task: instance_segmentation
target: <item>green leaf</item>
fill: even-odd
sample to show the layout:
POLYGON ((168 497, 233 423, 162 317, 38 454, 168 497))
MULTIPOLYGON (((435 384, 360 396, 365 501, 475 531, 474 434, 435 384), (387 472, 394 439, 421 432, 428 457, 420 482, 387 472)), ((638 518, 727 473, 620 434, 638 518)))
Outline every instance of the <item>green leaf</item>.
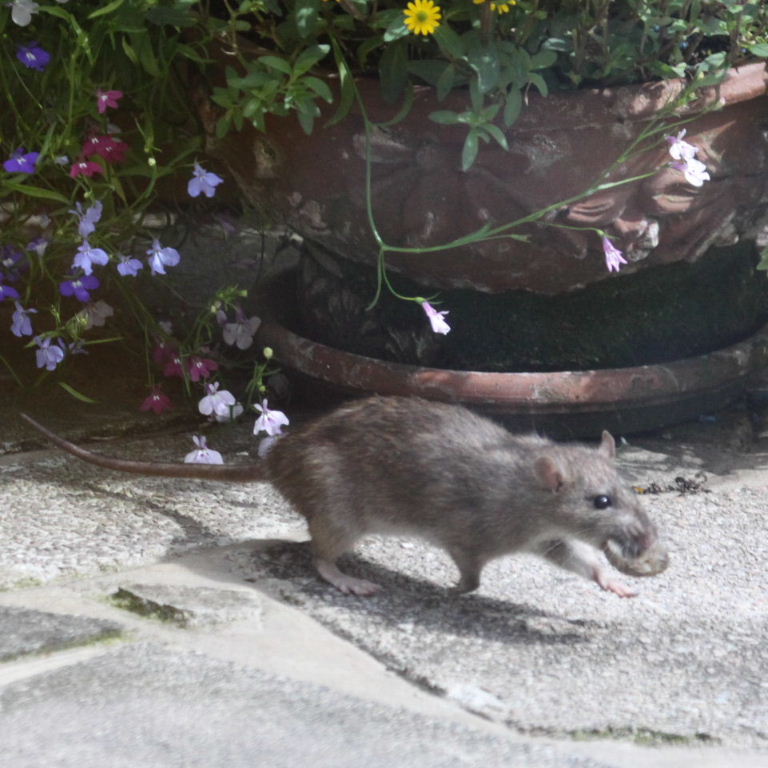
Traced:
POLYGON ((464 44, 461 37, 447 24, 441 24, 435 31, 432 36, 437 43, 441 51, 450 58, 461 59, 465 54, 464 44))
POLYGON ((476 158, 479 149, 478 138, 479 134, 477 129, 473 128, 468 133, 463 146, 462 153, 462 170, 467 171, 473 164, 476 158))
POLYGON ((293 76, 297 77, 307 72, 311 69, 323 58, 330 52, 330 45, 326 44, 320 44, 309 47, 300 54, 293 67, 293 76))
POLYGON ((107 4, 107 5, 94 11, 88 15, 87 19, 93 19, 111 13, 119 8, 123 4, 124 0, 112 0, 114 1, 107 4))
POLYGON ((405 16, 399 9, 394 16, 392 21, 386 29, 383 36, 383 41, 389 43, 401 39, 411 34, 405 24, 405 16))
POLYGON ((301 37, 306 39, 315 35, 319 27, 321 19, 320 8, 319 9, 320 0, 297 0, 294 11, 296 27, 301 37))
POLYGON ((444 71, 451 65, 447 65, 445 61, 429 59, 422 60, 410 61, 408 64, 408 71, 428 84, 436 87, 444 71))
POLYGON ((543 78, 538 73, 531 72, 528 76, 528 81, 532 84, 538 89, 542 96, 546 97, 549 93, 547 84, 543 78))
POLYGON ((336 124, 346 117, 350 110, 355 98, 355 87, 353 75, 339 46, 337 41, 333 40, 334 54, 339 75, 340 83, 340 96, 339 105, 335 113, 326 125, 329 126, 336 124))
POLYGON ((437 100, 442 101, 454 87, 456 68, 452 65, 448 65, 440 76, 436 84, 437 94, 437 100))
POLYGON ((258 61, 262 64, 272 69, 274 69, 290 76, 292 71, 290 64, 286 59, 280 57, 269 55, 258 57, 258 61))
POLYGON ((149 22, 159 26, 170 26, 182 28, 193 26, 195 23, 195 17, 188 8, 171 7, 163 6, 156 6, 149 9, 146 14, 146 18, 149 22))
POLYGON ((758 44, 747 45, 746 47, 749 52, 753 55, 761 58, 768 57, 768 43, 756 43, 758 44))
POLYGON ((408 82, 407 65, 407 47, 404 41, 396 41, 385 48, 379 64, 382 93, 384 99, 390 103, 396 102, 402 95, 408 82))
POLYGON ((478 85, 480 90, 483 94, 490 92, 498 84, 499 78, 499 52, 495 44, 491 42, 484 45, 475 45, 470 48, 467 56, 467 60, 472 69, 476 72, 478 85))
POLYGON ((460 122, 460 117, 458 113, 448 110, 439 110, 429 114, 429 118, 435 122, 441 124, 456 124, 460 122))
POLYGON ((489 123, 483 126, 483 128, 506 152, 509 148, 506 136, 500 128, 494 124, 489 123))
POLYGON ((327 83, 319 78, 312 76, 306 76, 302 81, 305 85, 317 95, 328 103, 332 103, 333 99, 333 94, 327 83))
POLYGON ((519 88, 513 86, 507 93, 503 116, 504 123, 508 128, 517 120, 522 108, 522 94, 519 88))
POLYGON ((148 34, 145 32, 141 34, 131 34, 130 37, 133 48, 138 59, 138 63, 140 63, 147 73, 158 78, 161 74, 148 34))
POLYGON ((56 191, 22 183, 7 178, 3 183, 4 186, 23 195, 35 198, 51 200, 57 202, 65 204, 70 204, 70 199, 56 191))
POLYGON ((557 54, 554 50, 548 49, 542 49, 531 57, 529 66, 531 70, 542 69, 550 67, 557 61, 557 54))
POLYGON ((66 392, 78 400, 82 402, 90 404, 94 404, 98 403, 98 401, 87 396, 75 389, 67 383, 59 381, 61 382, 58 382, 59 386, 63 388, 66 392))
POLYGON ((760 261, 756 268, 759 270, 768 270, 768 248, 764 248, 760 253, 760 261))
POLYGON ((315 103, 310 98, 303 98, 297 102, 297 113, 300 125, 307 135, 311 134, 313 130, 315 118, 319 115, 319 109, 315 103))

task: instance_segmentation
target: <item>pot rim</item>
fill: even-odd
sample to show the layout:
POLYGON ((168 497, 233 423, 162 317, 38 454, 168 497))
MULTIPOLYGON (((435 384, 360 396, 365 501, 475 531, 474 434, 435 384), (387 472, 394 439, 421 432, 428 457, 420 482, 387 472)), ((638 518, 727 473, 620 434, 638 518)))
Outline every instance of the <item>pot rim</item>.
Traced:
POLYGON ((621 368, 544 372, 490 372, 441 369, 390 362, 339 350, 302 337, 274 321, 262 323, 258 333, 259 345, 273 347, 276 359, 296 372, 348 390, 386 395, 409 395, 523 413, 585 413, 612 408, 657 406, 728 389, 768 361, 768 323, 747 339, 724 348, 696 356, 663 363, 621 368))

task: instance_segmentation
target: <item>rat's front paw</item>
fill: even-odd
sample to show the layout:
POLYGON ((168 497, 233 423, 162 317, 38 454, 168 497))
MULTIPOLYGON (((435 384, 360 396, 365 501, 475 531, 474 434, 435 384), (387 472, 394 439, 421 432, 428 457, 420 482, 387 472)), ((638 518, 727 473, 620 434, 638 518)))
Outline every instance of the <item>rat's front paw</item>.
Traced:
POLYGON ((612 592, 620 597, 625 598, 635 597, 639 594, 621 582, 615 581, 609 578, 602 569, 595 569, 593 576, 594 581, 604 590, 612 592))

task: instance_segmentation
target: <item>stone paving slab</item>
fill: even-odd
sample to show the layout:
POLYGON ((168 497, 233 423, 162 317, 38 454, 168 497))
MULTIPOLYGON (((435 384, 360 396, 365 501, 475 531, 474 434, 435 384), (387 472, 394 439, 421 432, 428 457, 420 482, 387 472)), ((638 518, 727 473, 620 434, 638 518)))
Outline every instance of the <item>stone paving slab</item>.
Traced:
POLYGON ((7 687, 0 692, 0 723, 3 763, 14 768, 87 768, 151 766, 254 768, 295 768, 297 762, 319 768, 392 768, 459 768, 527 766, 531 768, 599 768, 606 764, 586 758, 560 755, 550 746, 518 744, 506 739, 339 694, 330 690, 211 659, 201 654, 183 653, 152 644, 138 644, 7 687))
MULTIPOLYGON (((78 576, 83 598, 102 600, 108 616, 107 599, 119 587, 156 589, 160 583, 143 573, 121 575, 122 570, 163 560, 183 566, 172 591, 144 595, 149 601, 203 618, 206 610, 189 599, 214 560, 227 564, 216 576, 216 590, 259 589, 297 609, 309 626, 318 621, 355 649, 363 649, 440 701, 490 718, 504 734, 544 735, 547 739, 596 738, 604 741, 559 744, 558 759, 580 754, 622 768, 687 765, 762 766, 768 761, 767 616, 764 565, 768 560, 765 500, 768 492, 768 444, 752 438, 743 417, 631 441, 622 449, 622 463, 636 485, 660 489, 646 495, 645 502, 672 547, 672 566, 662 577, 635 582, 641 596, 627 602, 524 555, 505 559, 488 567, 480 592, 459 599, 446 591, 456 576, 446 555, 414 540, 370 539, 343 565, 349 572, 380 582, 386 591, 370 600, 343 596, 317 580, 302 547, 265 548, 266 540, 302 534, 303 524, 267 484, 242 486, 133 477, 100 471, 49 450, 0 457, 0 589, 0 603, 28 609, 35 590, 19 588, 33 581, 55 585, 78 576), (641 750, 633 742, 664 746, 641 750)), ((188 630, 160 628, 159 633, 186 632, 186 649, 200 647, 217 661, 235 639, 241 654, 256 639, 236 628, 243 622, 236 612, 222 622, 204 620, 188 630)), ((122 441, 98 449, 127 456, 172 460, 190 450, 188 433, 122 441)), ((269 662, 298 684, 328 648, 327 636, 314 648, 282 642, 291 654, 269 656, 269 662)), ((38 682, 66 672, 21 664, 4 690, 34 690, 38 682)), ((334 687, 346 662, 333 661, 320 678, 344 698, 361 686, 334 687)), ((248 427, 215 436, 237 453, 245 447, 248 427)), ((294 617, 277 632, 266 622, 272 652, 298 623, 294 617)), ((91 706, 75 729, 99 728, 99 713, 91 706)), ((214 688, 198 688, 199 698, 223 708, 214 688)), ((159 623, 122 612, 131 628, 159 623)), ((65 610, 79 615, 78 597, 73 591, 65 610)), ((168 742, 171 759, 182 731, 173 731, 168 742)), ((530 765, 539 754, 520 756, 520 765, 530 765)), ((85 669, 103 657, 99 653, 79 667, 85 669)), ((280 726, 281 711, 267 710, 280 726)), ((19 697, 6 715, 15 717, 19 697)), ((391 695, 395 709, 402 692, 391 695)))
POLYGON ((0 662, 18 658, 26 655, 49 652, 100 641, 119 636, 123 628, 120 624, 113 622, 81 616, 62 615, 17 607, 0 606, 0 662))

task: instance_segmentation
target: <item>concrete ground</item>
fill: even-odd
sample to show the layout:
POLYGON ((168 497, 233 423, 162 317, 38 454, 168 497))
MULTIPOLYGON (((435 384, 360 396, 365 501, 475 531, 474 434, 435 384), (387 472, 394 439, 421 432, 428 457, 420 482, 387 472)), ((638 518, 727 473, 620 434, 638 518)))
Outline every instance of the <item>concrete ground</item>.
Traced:
MULTIPOLYGON (((609 766, 628 768, 768 765, 768 598, 764 575, 768 554, 768 439, 758 415, 740 409, 624 443, 619 460, 672 549, 672 565, 662 576, 633 582, 641 595, 627 601, 527 556, 507 557, 488 566, 480 591, 461 598, 448 593, 456 575, 445 553, 412 539, 370 539, 344 564, 349 572, 381 583, 385 590, 371 598, 345 597, 314 577, 304 547, 273 541, 305 539, 304 524, 268 484, 242 486, 128 476, 101 470, 54 451, 16 419, 23 407, 65 434, 90 443, 94 450, 129 457, 177 461, 193 447, 189 436, 201 426, 184 416, 158 425, 114 393, 90 408, 60 393, 0 397, 0 763, 9 768, 52 766, 266 766, 355 766, 417 768, 460 766, 609 766)), ((209 431, 209 443, 229 457, 254 449, 249 423, 209 431)))

